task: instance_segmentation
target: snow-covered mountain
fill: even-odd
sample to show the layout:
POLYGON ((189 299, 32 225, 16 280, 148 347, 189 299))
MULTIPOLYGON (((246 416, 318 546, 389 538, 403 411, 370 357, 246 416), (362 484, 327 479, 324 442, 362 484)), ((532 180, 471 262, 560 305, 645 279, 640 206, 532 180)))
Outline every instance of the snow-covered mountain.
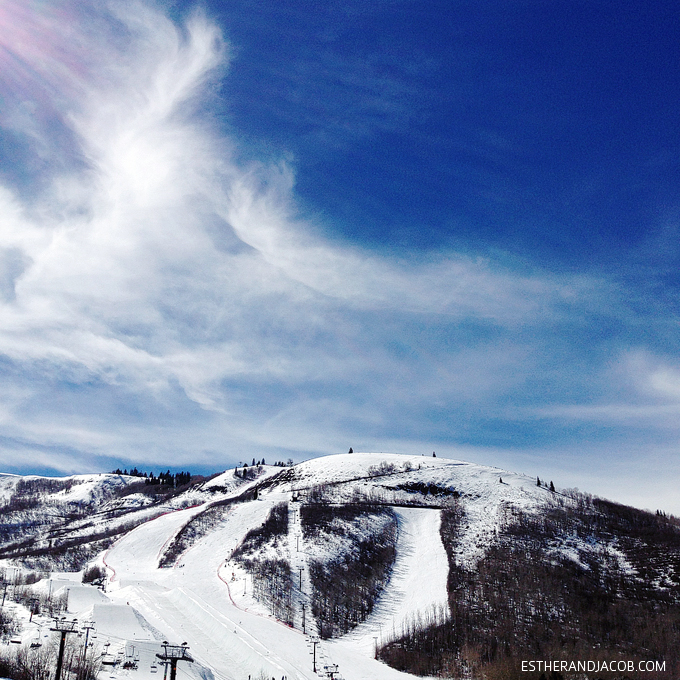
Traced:
POLYGON ((163 669, 161 657, 181 656, 176 668, 193 677, 234 679, 339 677, 374 680, 441 674, 453 677, 532 677, 515 675, 520 658, 594 658, 613 653, 636 659, 646 656, 666 665, 658 676, 648 672, 640 677, 674 677, 680 646, 680 528, 676 519, 646 513, 574 492, 566 493, 536 478, 484 466, 430 456, 356 453, 317 458, 289 467, 258 465, 241 467, 170 493, 153 493, 136 478, 119 475, 87 475, 58 479, 0 475, 0 565, 7 581, 19 581, 9 589, 18 622, 6 628, 14 649, 28 649, 47 635, 49 607, 67 606, 66 616, 92 622, 97 638, 90 657, 104 662, 100 677, 150 679, 163 669), (56 573, 95 565, 106 575, 103 591, 81 582, 82 573, 56 573), (29 624, 27 604, 39 612, 29 624))

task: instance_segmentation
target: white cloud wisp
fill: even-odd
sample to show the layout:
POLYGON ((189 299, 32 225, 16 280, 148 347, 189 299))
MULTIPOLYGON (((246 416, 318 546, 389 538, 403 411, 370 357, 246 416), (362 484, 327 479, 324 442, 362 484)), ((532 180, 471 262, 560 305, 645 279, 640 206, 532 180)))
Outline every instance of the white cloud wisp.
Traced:
POLYGON ((466 410, 494 409, 522 387, 540 365, 533 349, 546 329, 563 322, 571 310, 598 303, 596 285, 588 278, 515 273, 488 260, 448 253, 427 259, 397 260, 324 239, 316 225, 298 218, 292 170, 285 164, 237 163, 234 149, 238 142, 223 132, 209 112, 230 51, 217 26, 199 11, 179 26, 157 9, 141 2, 112 3, 108 9, 54 2, 49 14, 41 4, 6 0, 0 13, 2 70, 17 62, 23 67, 1 82, 8 104, 0 122, 23 146, 0 189, 0 368, 3 378, 0 430, 8 460, 43 466, 52 455, 53 468, 86 467, 91 456, 181 464, 193 461, 216 465, 253 455, 253 450, 323 452, 345 449, 349 435, 394 441, 465 436, 466 410))

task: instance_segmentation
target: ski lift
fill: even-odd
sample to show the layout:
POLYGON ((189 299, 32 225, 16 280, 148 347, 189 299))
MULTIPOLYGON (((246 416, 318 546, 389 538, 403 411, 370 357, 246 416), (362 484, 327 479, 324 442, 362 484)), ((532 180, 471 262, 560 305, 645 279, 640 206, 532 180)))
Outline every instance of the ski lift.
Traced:
POLYGON ((139 657, 139 653, 135 653, 135 648, 136 647, 132 646, 131 652, 125 654, 125 661, 122 666, 124 669, 128 669, 135 670, 138 668, 139 657))
POLYGON ((153 663, 150 668, 150 673, 154 674, 158 672, 158 668, 156 664, 154 663, 153 663))

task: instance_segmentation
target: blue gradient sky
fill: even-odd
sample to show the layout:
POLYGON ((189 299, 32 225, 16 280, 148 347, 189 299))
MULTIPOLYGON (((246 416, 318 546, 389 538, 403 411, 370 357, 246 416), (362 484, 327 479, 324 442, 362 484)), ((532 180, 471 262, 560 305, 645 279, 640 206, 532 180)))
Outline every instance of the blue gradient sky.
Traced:
POLYGON ((242 460, 300 458, 355 449, 446 455, 509 468, 641 506, 680 513, 680 358, 678 292, 680 205, 680 10, 677 3, 523 1, 331 3, 305 2, 89 2, 3 0, 0 4, 0 448, 4 471, 63 473, 120 467, 222 469, 242 460))

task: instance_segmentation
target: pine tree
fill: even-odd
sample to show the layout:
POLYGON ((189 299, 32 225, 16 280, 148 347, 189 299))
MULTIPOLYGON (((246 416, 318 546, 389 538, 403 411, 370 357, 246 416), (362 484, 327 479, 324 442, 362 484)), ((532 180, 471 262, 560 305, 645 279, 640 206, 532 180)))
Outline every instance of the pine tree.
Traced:
POLYGON ((551 479, 550 486, 550 490, 551 492, 555 492, 555 488, 553 483, 551 479))

